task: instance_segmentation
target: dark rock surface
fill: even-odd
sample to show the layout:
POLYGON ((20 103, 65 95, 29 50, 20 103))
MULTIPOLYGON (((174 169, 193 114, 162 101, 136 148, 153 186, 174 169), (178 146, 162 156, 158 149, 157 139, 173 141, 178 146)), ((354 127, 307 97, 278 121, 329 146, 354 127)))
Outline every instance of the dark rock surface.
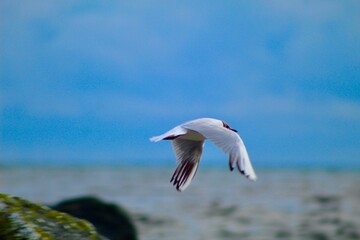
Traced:
POLYGON ((114 240, 137 240, 137 234, 135 226, 132 221, 129 215, 125 210, 118 206, 113 204, 104 202, 97 198, 90 196, 85 196, 77 198, 65 200, 51 207, 56 210, 67 213, 78 218, 85 219, 93 224, 96 228, 98 232, 109 239, 114 240))

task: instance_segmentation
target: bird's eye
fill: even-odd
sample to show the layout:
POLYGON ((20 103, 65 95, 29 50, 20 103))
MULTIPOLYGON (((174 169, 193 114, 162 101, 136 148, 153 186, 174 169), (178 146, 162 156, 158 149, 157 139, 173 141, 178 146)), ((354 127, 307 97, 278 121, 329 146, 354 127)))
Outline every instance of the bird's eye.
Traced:
POLYGON ((225 128, 230 129, 229 125, 223 121, 222 120, 223 124, 223 128, 224 126, 225 128))
POLYGON ((237 130, 231 128, 226 122, 222 121, 223 125, 223 127, 228 129, 234 132, 237 132, 237 130))

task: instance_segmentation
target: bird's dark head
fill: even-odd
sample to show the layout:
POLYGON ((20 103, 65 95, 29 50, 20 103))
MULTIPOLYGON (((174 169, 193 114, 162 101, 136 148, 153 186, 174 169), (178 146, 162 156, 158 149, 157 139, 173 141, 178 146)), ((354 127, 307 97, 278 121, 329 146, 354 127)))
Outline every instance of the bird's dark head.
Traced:
POLYGON ((231 128, 226 122, 222 121, 223 125, 223 127, 224 127, 232 131, 237 132, 237 130, 231 128))

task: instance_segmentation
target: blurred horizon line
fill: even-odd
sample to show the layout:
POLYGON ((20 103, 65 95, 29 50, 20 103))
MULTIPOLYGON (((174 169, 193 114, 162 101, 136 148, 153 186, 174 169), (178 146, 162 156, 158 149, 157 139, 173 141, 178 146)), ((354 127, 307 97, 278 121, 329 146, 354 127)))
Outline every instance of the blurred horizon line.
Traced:
MULTIPOLYGON (((132 159, 129 161, 124 162, 119 159, 99 159, 99 161, 90 161, 86 162, 86 159, 77 159, 61 161, 61 159, 51 159, 47 161, 42 159, 0 159, 0 170, 4 168, 20 168, 24 167, 45 168, 92 168, 97 167, 110 168, 171 168, 176 167, 177 163, 175 159, 170 159, 164 158, 162 159, 140 159, 132 159)), ((320 162, 315 162, 311 165, 307 161, 303 163, 296 162, 278 163, 280 162, 266 163, 262 162, 258 164, 254 163, 255 170, 269 170, 273 169, 278 170, 313 170, 336 171, 360 171, 360 163, 356 164, 350 164, 350 163, 339 165, 332 162, 328 163, 320 162)), ((200 167, 209 169, 214 168, 220 168, 228 169, 227 160, 221 159, 221 160, 207 159, 200 162, 200 167)))

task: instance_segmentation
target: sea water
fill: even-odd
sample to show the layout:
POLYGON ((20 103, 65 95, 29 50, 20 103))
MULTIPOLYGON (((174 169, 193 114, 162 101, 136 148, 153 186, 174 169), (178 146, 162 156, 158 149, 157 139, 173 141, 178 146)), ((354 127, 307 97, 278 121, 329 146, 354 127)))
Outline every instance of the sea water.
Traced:
POLYGON ((141 239, 145 240, 224 239, 252 239, 256 240, 283 239, 360 239, 360 174, 356 171, 339 171, 287 169, 257 169, 258 180, 254 182, 248 180, 235 171, 231 172, 224 167, 209 168, 201 167, 189 187, 183 192, 177 192, 170 182, 174 168, 163 167, 8 167, 0 169, 0 192, 18 196, 34 202, 53 204, 65 199, 87 195, 96 196, 106 201, 115 203, 125 208, 133 217, 141 239))

